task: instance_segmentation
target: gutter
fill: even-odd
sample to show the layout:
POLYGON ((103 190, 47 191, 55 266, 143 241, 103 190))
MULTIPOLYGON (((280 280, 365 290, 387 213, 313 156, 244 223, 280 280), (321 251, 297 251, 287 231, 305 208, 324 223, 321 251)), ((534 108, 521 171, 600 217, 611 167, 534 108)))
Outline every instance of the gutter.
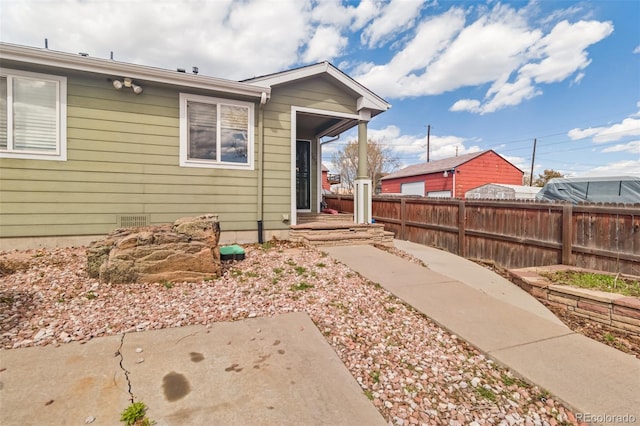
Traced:
POLYGON ((257 221, 258 243, 262 244, 264 240, 263 218, 264 214, 264 163, 264 106, 268 100, 266 92, 263 92, 261 98, 258 108, 258 130, 257 134, 258 142, 258 149, 257 158, 258 168, 257 203, 257 221))
POLYGON ((28 47, 6 43, 0 43, 0 59, 20 62, 102 74, 122 76, 138 80, 143 80, 191 88, 203 89, 244 96, 262 99, 265 94, 269 100, 271 93, 271 88, 219 78, 188 74, 175 71, 105 59, 89 57, 39 48, 28 47))

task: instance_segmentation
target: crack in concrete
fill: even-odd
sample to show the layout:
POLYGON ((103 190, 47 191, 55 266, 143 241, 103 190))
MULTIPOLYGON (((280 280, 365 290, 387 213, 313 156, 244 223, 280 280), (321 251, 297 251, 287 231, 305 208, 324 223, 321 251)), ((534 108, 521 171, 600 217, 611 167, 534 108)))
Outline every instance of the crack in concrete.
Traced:
POLYGON ((525 342, 518 344, 499 348, 486 352, 489 354, 494 354, 501 351, 513 349, 535 344, 552 340, 569 336, 577 334, 576 332, 571 331, 571 332, 539 339, 525 342))
POLYGON ((123 333, 121 340, 120 345, 118 349, 113 356, 119 356, 120 358, 119 365, 123 372, 128 386, 128 392, 130 396, 130 400, 133 405, 134 402, 134 396, 132 392, 132 387, 131 382, 129 378, 129 372, 123 365, 124 358, 121 351, 123 346, 124 340, 126 333, 123 333))

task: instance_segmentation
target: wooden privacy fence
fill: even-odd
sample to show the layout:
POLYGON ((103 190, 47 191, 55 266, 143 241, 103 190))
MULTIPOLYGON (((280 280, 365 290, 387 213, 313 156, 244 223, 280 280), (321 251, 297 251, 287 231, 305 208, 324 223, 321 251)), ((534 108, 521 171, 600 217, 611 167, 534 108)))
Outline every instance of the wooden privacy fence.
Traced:
MULTIPOLYGON (((574 205, 566 203, 527 202, 484 200, 434 199, 419 197, 375 196, 372 203, 372 215, 376 222, 384 224, 385 230, 394 232, 396 238, 439 248, 471 259, 490 260, 505 268, 515 268, 563 264, 609 272, 640 275, 640 205, 611 206, 605 205, 574 205)), ((325 195, 328 207, 343 212, 353 212, 353 196, 325 195)))

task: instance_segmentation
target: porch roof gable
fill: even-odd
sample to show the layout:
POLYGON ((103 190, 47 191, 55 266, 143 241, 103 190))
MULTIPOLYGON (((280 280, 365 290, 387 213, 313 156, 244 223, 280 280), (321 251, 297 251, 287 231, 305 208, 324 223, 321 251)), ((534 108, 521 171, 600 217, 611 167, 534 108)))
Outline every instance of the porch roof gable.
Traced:
POLYGON ((271 87, 299 80, 321 75, 328 75, 337 81, 358 96, 357 105, 358 111, 363 110, 367 110, 371 111, 371 116, 374 116, 389 109, 392 105, 327 61, 319 63, 298 68, 243 80, 246 83, 271 87))

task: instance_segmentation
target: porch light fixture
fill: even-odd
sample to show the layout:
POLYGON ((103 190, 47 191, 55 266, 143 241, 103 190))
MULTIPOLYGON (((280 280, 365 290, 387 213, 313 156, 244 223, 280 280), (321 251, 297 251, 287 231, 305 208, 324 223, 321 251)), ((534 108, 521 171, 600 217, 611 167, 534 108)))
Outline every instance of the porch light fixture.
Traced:
POLYGON ((112 84, 113 84, 114 88, 118 90, 122 89, 122 87, 126 87, 131 88, 133 92, 137 95, 141 93, 142 93, 143 90, 141 86, 137 85, 133 82, 131 78, 124 78, 123 81, 117 80, 113 80, 112 84))

